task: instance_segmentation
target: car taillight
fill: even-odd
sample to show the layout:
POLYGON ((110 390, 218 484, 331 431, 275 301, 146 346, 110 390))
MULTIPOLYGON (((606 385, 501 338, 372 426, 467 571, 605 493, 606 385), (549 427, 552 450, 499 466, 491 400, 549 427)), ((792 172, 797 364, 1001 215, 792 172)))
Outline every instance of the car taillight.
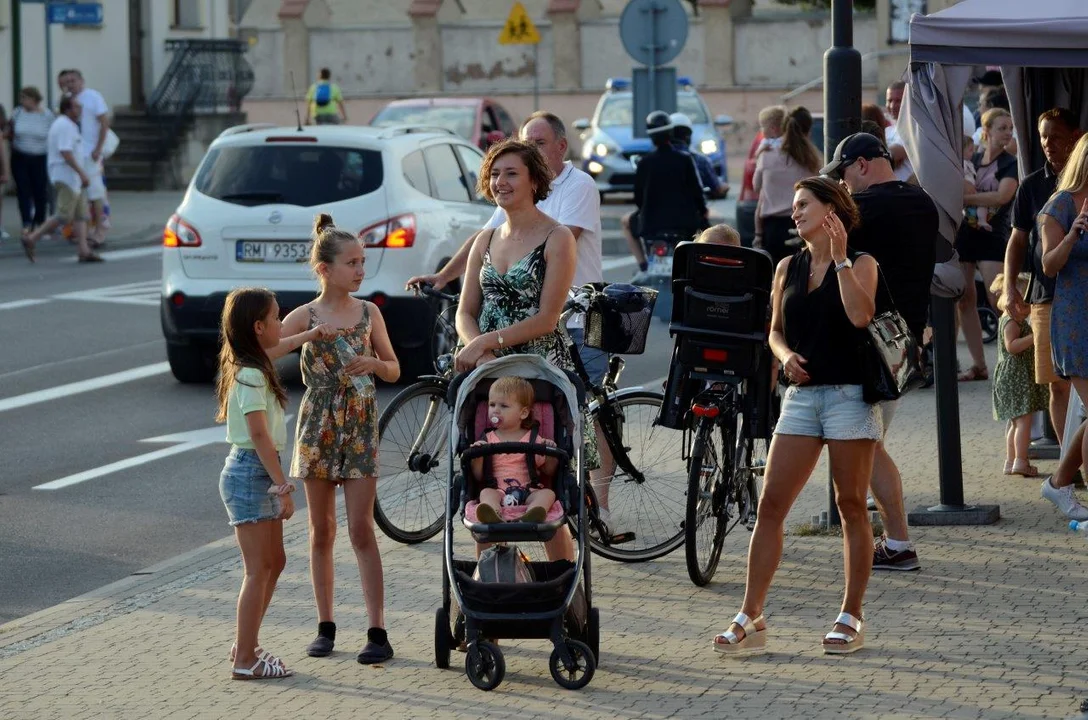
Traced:
POLYGON ((652 253, 659 257, 665 257, 668 253, 668 244, 661 242, 655 242, 652 248, 652 253))
POLYGON ((413 246, 416 236, 416 224, 414 215, 410 214, 396 216, 367 227, 360 231, 359 238, 367 248, 407 248, 413 246))
POLYGON ((181 218, 178 214, 173 214, 164 228, 163 237, 163 246, 168 247, 199 247, 202 243, 201 237, 198 231, 181 218))

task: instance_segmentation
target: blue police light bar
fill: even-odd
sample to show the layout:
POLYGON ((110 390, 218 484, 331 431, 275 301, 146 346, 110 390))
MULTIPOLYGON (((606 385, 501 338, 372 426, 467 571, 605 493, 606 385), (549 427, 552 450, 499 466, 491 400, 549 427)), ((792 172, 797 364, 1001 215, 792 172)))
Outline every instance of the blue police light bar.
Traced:
MULTIPOLYGON (((606 90, 611 91, 621 91, 630 89, 631 85, 631 80, 627 78, 620 78, 609 78, 606 83, 606 90)), ((677 85, 682 88, 692 88, 693 84, 690 77, 686 76, 681 76, 677 78, 677 85)))

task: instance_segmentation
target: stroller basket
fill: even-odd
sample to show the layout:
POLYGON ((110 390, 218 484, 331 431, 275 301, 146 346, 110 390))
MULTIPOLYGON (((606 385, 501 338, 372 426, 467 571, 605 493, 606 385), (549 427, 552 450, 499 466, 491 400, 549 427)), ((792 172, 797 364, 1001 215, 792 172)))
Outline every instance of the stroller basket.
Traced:
POLYGON ((603 292, 595 296, 586 314, 585 345, 613 354, 640 354, 644 352, 657 294, 656 290, 628 285, 615 284, 606 287, 603 292))

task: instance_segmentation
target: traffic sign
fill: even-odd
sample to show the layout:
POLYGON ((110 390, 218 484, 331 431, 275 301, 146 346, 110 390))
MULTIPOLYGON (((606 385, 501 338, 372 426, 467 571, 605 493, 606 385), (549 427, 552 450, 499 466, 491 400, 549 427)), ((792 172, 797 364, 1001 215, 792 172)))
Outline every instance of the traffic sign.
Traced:
POLYGON ((515 2, 500 34, 498 42, 503 45, 515 45, 519 44, 534 45, 539 44, 541 40, 539 32, 529 17, 521 2, 515 2))
POLYGON ((678 0, 630 0, 621 14, 620 27, 621 39, 628 54, 637 62, 651 67, 667 64, 677 57, 684 47, 688 34, 688 16, 678 0))
POLYGON ((48 24, 54 24, 93 26, 101 25, 103 21, 103 7, 101 3, 94 2, 90 3, 46 3, 48 14, 48 24))

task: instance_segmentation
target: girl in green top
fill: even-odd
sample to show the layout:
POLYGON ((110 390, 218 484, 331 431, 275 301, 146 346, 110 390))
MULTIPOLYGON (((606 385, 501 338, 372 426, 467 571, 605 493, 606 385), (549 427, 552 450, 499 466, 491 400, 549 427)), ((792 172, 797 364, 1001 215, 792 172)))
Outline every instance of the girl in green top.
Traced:
POLYGON ((222 348, 219 359, 217 422, 227 422, 227 439, 232 445, 220 477, 219 489, 243 557, 244 575, 237 607, 236 642, 231 650, 232 679, 245 680, 281 678, 292 675, 279 659, 261 650, 256 637, 285 560, 281 522, 291 517, 295 509, 290 493, 295 487, 287 482, 278 459, 286 440, 284 412, 288 396, 273 366, 273 360, 301 346, 305 342, 334 334, 324 324, 292 337, 282 338, 279 308, 273 293, 267 289, 245 288, 232 291, 226 300, 221 321, 222 348))

